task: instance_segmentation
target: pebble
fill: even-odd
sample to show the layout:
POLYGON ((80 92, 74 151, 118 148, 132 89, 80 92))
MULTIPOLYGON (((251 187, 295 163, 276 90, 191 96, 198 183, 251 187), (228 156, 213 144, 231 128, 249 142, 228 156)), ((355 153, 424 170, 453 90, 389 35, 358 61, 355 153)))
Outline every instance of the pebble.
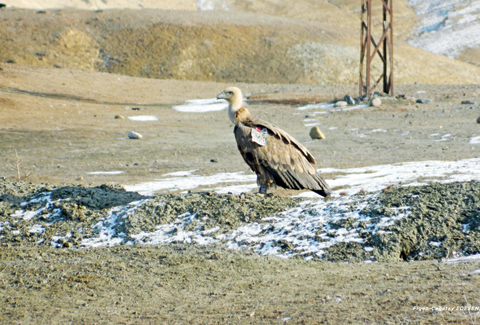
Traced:
POLYGON ((324 139, 326 138, 324 134, 322 132, 318 127, 319 126, 314 126, 310 131, 310 133, 309 134, 312 139, 324 139))
POLYGON ((480 123, 480 117, 477 118, 477 123, 480 123))
POLYGON ((128 137, 131 139, 142 139, 143 137, 142 135, 136 132, 132 131, 131 130, 128 134, 128 137))
POLYGON ((424 104, 427 104, 431 102, 431 99, 418 99, 417 98, 416 103, 424 104))
POLYGON ((373 98, 371 101, 371 105, 375 107, 379 107, 382 104, 380 99, 378 98, 373 98))
POLYGON ((359 102, 363 102, 367 100, 368 99, 366 95, 362 95, 357 98, 357 99, 359 102))
POLYGON ((347 101, 347 104, 351 105, 355 105, 355 100, 349 95, 345 95, 344 100, 346 103, 347 101))
POLYGON ((467 100, 463 101, 462 100, 461 104, 468 105, 475 105, 475 102, 467 100))
POLYGON ((349 104, 345 101, 339 101, 335 103, 335 107, 344 107, 348 105, 349 104))
POLYGON ((113 118, 118 119, 123 119, 125 118, 121 115, 115 115, 115 117, 113 118))

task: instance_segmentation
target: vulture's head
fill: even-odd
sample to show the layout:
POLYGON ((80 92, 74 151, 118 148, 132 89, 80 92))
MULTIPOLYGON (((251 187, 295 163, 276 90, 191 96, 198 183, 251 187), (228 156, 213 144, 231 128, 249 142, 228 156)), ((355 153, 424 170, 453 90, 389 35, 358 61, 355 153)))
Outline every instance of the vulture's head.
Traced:
POLYGON ((240 89, 236 87, 229 87, 224 90, 224 91, 217 95, 217 99, 223 99, 227 101, 229 103, 228 112, 229 119, 236 124, 237 123, 236 121, 235 114, 243 105, 243 98, 242 93, 240 89))
POLYGON ((232 105, 237 111, 240 107, 241 108, 243 100, 242 93, 240 89, 236 87, 229 87, 224 90, 224 91, 217 95, 217 99, 224 99, 228 101, 231 107, 232 105))

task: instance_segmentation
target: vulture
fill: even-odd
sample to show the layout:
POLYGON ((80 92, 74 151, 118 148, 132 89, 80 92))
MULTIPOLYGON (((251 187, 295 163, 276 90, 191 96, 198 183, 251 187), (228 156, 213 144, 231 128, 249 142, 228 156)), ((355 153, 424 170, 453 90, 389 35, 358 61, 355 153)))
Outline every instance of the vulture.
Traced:
POLYGON ((234 134, 238 149, 246 163, 257 176, 257 183, 259 187, 259 193, 265 194, 270 190, 279 186, 286 189, 300 190, 307 189, 325 197, 331 194, 329 186, 317 171, 315 167, 315 159, 305 147, 287 133, 268 122, 262 120, 250 114, 244 104, 241 90, 236 87, 229 87, 217 95, 217 99, 225 99, 228 103, 228 117, 234 124, 234 134))

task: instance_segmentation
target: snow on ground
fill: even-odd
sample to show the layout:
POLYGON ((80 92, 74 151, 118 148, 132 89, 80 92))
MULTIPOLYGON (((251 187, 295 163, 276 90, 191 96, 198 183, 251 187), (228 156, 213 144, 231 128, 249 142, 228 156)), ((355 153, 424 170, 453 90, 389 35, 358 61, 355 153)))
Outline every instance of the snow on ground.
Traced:
POLYGON ((335 108, 335 103, 332 103, 324 102, 322 103, 314 104, 310 104, 300 107, 297 108, 297 110, 319 109, 325 110, 320 112, 315 112, 318 114, 325 114, 329 112, 337 112, 354 110, 358 109, 367 108, 371 106, 367 104, 365 104, 335 108))
POLYGON ((478 136, 470 138, 469 143, 472 144, 480 144, 480 136, 478 136))
POLYGON ((144 195, 151 195, 160 191, 184 191, 198 188, 204 186, 209 186, 222 183, 232 183, 255 182, 255 175, 246 175, 242 172, 232 173, 221 173, 209 176, 193 175, 194 170, 187 172, 172 173, 163 175, 168 177, 149 182, 132 185, 126 185, 124 186, 127 191, 132 191, 144 195))
POLYGON ((142 122, 151 121, 158 121, 158 118, 155 116, 144 115, 140 115, 138 116, 134 116, 128 117, 129 120, 134 121, 144 121, 142 122))
POLYGON ((95 172, 91 172, 87 173, 89 175, 117 175, 122 174, 125 172, 123 171, 99 171, 95 172))
POLYGON ((469 48, 478 48, 480 45, 480 1, 476 0, 411 0, 408 2, 420 19, 419 25, 408 44, 437 54, 444 55, 450 58, 457 58, 461 52, 469 48))
POLYGON ((171 107, 179 112, 183 112, 202 113, 214 111, 220 111, 225 109, 228 107, 228 103, 224 100, 219 100, 215 98, 209 99, 199 99, 187 100, 184 105, 179 105, 171 107))
MULTIPOLYGON (((378 193, 367 196, 355 204, 355 208, 351 209, 353 200, 349 197, 342 197, 333 201, 305 201, 299 206, 276 215, 264 218, 261 223, 253 223, 242 226, 232 232, 217 234, 219 227, 206 230, 201 230, 205 222, 194 214, 187 213, 180 215, 176 221, 170 224, 157 226, 156 231, 148 233, 142 232, 130 237, 134 240, 126 243, 131 244, 137 243, 153 245, 175 243, 193 243, 204 245, 222 242, 229 248, 242 250, 248 249, 263 255, 272 255, 284 258, 298 255, 305 256, 305 260, 324 255, 324 249, 341 242, 353 242, 362 243, 361 231, 375 233, 390 225, 395 221, 407 216, 410 212, 407 207, 395 209, 393 216, 385 217, 376 223, 360 212, 369 204, 374 204, 378 193), (349 230, 332 226, 334 224, 344 218, 352 218, 354 226, 349 230), (192 222, 195 226, 195 230, 185 230, 192 222), (289 249, 285 250, 279 243, 288 243, 289 249)), ((94 247, 112 245, 108 238, 112 228, 102 227, 101 234, 102 240, 84 240, 82 245, 86 247, 94 247)))
MULTIPOLYGON (((151 245, 177 243, 193 243, 204 245, 218 243, 233 249, 251 250, 259 254, 270 255, 286 258, 299 255, 306 260, 322 257, 326 249, 335 244, 352 242, 362 244, 366 233, 374 234, 389 233, 383 229, 410 215, 409 206, 389 208, 390 213, 373 218, 364 212, 366 207, 372 208, 378 207, 378 198, 382 189, 390 185, 400 186, 425 184, 428 180, 444 182, 480 180, 480 158, 454 161, 434 161, 412 162, 347 169, 326 168, 322 171, 335 176, 326 181, 332 186, 335 200, 321 200, 318 195, 305 192, 300 195, 306 197, 304 201, 294 208, 263 218, 261 222, 248 223, 226 232, 215 226, 209 229, 205 227, 208 217, 188 212, 177 216, 176 220, 168 224, 157 225, 152 233, 142 231, 127 234, 122 226, 128 216, 153 199, 148 198, 112 208, 94 225, 92 235, 84 235, 80 247, 108 247, 120 244, 144 244, 151 245), (364 195, 351 195, 361 190, 369 191, 364 195), (342 222, 349 219, 349 227, 342 226, 342 222), (349 195, 338 195, 344 191, 349 195)), ((125 186, 127 190, 147 194, 157 191, 165 192, 192 189, 205 186, 220 185, 212 190, 219 193, 250 191, 257 189, 254 175, 241 173, 222 173, 208 176, 196 175, 194 170, 166 174, 158 181, 125 186)), ((16 210, 10 217, 14 220, 41 220, 50 220, 52 223, 34 224, 24 230, 33 233, 42 233, 61 215, 61 209, 53 208, 66 199, 53 200, 50 192, 43 192, 21 205, 22 209, 16 210), (35 211, 28 211, 28 206, 36 206, 35 211)), ((65 234, 53 236, 51 246, 61 246, 61 240, 72 236, 71 231, 65 234)), ((373 248, 364 246, 367 255, 373 248)), ((435 241, 430 245, 439 245, 435 241)))
MULTIPOLYGON (((480 180, 480 158, 453 161, 432 161, 410 162, 355 168, 340 169, 334 168, 320 168, 322 174, 332 174, 337 175, 332 179, 327 177, 326 180, 333 190, 333 195, 337 196, 341 192, 351 195, 363 190, 371 192, 380 190, 390 185, 424 185, 426 182, 441 179, 442 182, 480 180)), ((195 175, 193 171, 165 174, 163 178, 150 182, 124 186, 126 190, 137 192, 143 195, 151 195, 157 192, 184 191, 208 187, 218 193, 235 193, 257 191, 256 178, 253 173, 246 174, 242 172, 228 173, 221 173, 207 176, 195 175), (212 189, 211 185, 224 184, 212 189)), ((319 197, 314 192, 302 192, 299 197, 319 197)))

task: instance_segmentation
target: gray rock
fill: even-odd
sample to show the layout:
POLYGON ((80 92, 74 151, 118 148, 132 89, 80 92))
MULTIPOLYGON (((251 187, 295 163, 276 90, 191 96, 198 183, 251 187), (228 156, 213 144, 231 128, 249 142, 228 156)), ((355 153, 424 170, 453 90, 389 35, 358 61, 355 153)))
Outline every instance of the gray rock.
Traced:
POLYGON ((335 107, 344 107, 348 105, 349 104, 345 101, 339 101, 335 103, 335 107))
POLYGON ((475 102, 467 100, 465 100, 461 102, 461 104, 468 105, 475 105, 475 102))
POLYGON ((344 100, 346 103, 347 101, 347 104, 351 105, 355 105, 355 100, 349 95, 345 95, 344 100))
POLYGON ((431 102, 433 100, 429 99, 418 99, 417 98, 416 103, 425 104, 427 104, 431 102))
POLYGON ((476 122, 480 124, 480 117, 478 117, 476 121, 478 121, 476 122))
POLYGON ((131 139, 142 139, 143 137, 142 135, 136 132, 132 131, 131 130, 128 134, 128 137, 131 139))
POLYGON ((366 95, 362 95, 356 98, 358 99, 355 99, 359 102, 363 102, 367 100, 368 99, 366 95))

